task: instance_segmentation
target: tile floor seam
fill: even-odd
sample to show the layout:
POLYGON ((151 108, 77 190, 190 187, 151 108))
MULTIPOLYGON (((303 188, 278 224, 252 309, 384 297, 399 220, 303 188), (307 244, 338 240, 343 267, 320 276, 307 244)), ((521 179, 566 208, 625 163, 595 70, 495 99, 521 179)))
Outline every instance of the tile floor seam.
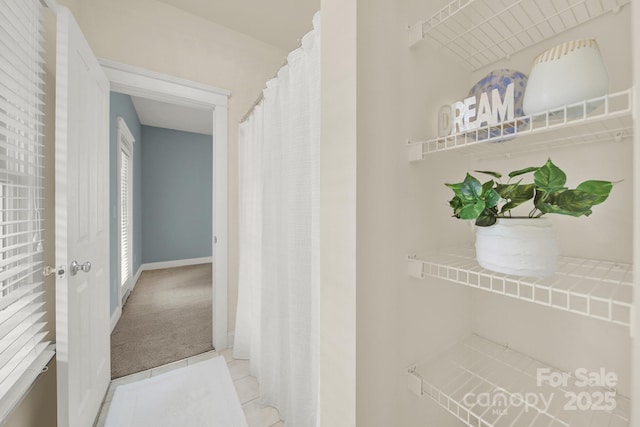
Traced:
POLYGON ((259 400, 260 398, 261 397, 257 397, 241 405, 242 406, 248 405, 255 401, 259 400))

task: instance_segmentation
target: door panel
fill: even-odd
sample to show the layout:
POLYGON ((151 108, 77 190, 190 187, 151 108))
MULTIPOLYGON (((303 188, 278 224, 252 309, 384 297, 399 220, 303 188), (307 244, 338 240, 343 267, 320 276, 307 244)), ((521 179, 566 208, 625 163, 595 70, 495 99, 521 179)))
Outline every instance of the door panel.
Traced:
POLYGON ((109 285, 108 218, 105 211, 108 206, 108 117, 109 84, 89 46, 68 9, 60 8, 58 12, 56 106, 56 264, 66 266, 66 275, 56 280, 56 319, 58 378, 58 426, 83 427, 92 425, 99 408, 110 379, 110 347, 109 285), (74 260, 81 264, 91 262, 91 268, 73 275, 69 264, 74 260))

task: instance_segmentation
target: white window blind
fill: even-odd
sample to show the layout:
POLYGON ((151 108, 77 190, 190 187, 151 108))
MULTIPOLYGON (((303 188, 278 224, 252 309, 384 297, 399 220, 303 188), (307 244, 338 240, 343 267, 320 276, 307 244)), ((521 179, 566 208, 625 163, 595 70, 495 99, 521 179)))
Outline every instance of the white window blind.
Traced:
POLYGON ((43 70, 42 9, 38 0, 0 0, 0 377, 0 416, 5 417, 16 401, 16 394, 24 392, 30 383, 41 370, 47 346, 43 303, 43 154, 43 70))
POLYGON ((124 148, 121 151, 120 184, 120 198, 121 208, 120 229, 121 233, 120 237, 121 245, 121 285, 125 285, 129 278, 131 269, 130 262, 130 258, 129 225, 130 221, 129 214, 130 203, 129 178, 130 174, 129 169, 130 158, 128 153, 124 148))
POLYGON ((134 139, 124 119, 119 116, 118 123, 119 157, 120 173, 119 181, 120 185, 120 258, 121 286, 125 286, 131 278, 133 266, 132 253, 133 242, 132 241, 132 226, 133 204, 132 200, 133 188, 132 184, 133 178, 133 173, 132 154, 134 139))

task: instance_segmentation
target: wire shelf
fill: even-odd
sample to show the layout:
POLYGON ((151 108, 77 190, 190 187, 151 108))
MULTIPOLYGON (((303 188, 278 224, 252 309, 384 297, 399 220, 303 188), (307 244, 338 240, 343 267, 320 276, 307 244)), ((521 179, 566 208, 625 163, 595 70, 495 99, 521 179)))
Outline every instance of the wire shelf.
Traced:
POLYGON ((506 2, 502 0, 453 0, 425 21, 417 23, 409 28, 411 46, 426 38, 448 51, 473 71, 499 60, 506 58, 519 51, 611 11, 616 12, 631 0, 513 0, 506 2))
POLYGON ((625 326, 630 326, 633 294, 632 268, 631 264, 560 256, 557 272, 554 276, 538 278, 514 276, 493 272, 482 268, 475 260, 475 252, 470 247, 438 253, 423 260, 413 256, 408 257, 408 274, 412 277, 423 279, 428 276, 440 278, 452 282, 569 312, 625 326))
POLYGON ((490 157, 507 153, 527 153, 565 146, 606 141, 620 141, 631 136, 633 132, 632 111, 632 89, 619 92, 527 116, 519 117, 514 121, 507 121, 498 126, 489 127, 485 126, 466 133, 458 133, 425 141, 408 142, 408 161, 419 161, 434 153, 452 150, 461 150, 464 154, 479 158, 490 157))
POLYGON ((627 398, 616 394, 614 389, 586 385, 574 373, 566 373, 546 365, 528 356, 473 334, 429 362, 411 367, 408 371, 408 386, 416 395, 429 397, 468 426, 477 427, 574 427, 599 426, 620 427, 629 425, 630 402, 627 398), (609 395, 606 408, 596 404, 599 396, 609 395), (566 381, 554 383, 549 378, 558 374, 564 375, 566 381), (571 397, 574 393, 579 399, 579 404, 574 407, 571 397))

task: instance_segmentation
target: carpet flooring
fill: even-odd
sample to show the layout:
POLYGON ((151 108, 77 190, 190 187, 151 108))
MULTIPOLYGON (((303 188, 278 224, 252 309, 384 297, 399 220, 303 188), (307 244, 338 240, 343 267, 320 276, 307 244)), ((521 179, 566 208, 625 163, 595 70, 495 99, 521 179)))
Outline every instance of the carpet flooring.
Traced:
POLYGON ((143 272, 124 306, 120 320, 111 335, 111 375, 112 379, 138 372, 179 360, 212 350, 212 299, 211 264, 199 265, 147 271, 143 272))

